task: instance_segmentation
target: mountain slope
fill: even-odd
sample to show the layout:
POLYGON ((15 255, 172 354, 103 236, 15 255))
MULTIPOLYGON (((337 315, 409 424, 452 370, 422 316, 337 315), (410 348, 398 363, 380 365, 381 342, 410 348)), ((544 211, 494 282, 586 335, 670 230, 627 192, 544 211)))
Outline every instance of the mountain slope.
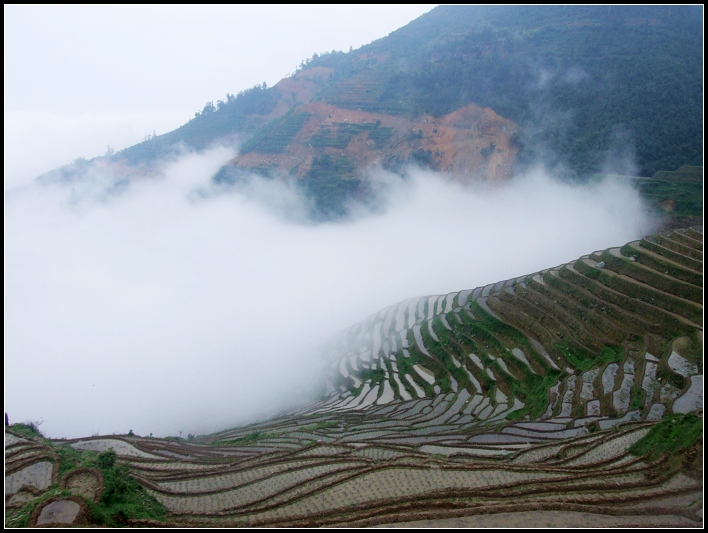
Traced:
POLYGON ((320 98, 348 107, 367 106, 391 112, 445 114, 471 102, 491 109, 523 126, 529 157, 537 156, 537 148, 547 148, 572 168, 581 172, 597 171, 615 142, 635 142, 640 173, 645 175, 684 164, 701 164, 702 112, 702 9, 623 6, 610 8, 589 6, 441 6, 387 37, 358 50, 355 56, 341 60, 321 58, 312 65, 336 65, 346 72, 320 98), (366 79, 373 88, 357 98, 351 98, 351 89, 366 79))

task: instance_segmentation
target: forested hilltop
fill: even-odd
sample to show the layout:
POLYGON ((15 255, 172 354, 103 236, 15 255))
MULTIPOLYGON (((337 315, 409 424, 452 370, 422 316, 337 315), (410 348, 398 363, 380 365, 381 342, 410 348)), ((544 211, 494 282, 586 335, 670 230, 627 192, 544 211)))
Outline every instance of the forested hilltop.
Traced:
POLYGON ((649 177, 659 170, 678 168, 681 164, 702 165, 702 8, 666 6, 455 6, 438 8, 382 40, 373 43, 366 49, 370 54, 390 55, 385 70, 390 73, 380 100, 407 113, 445 114, 472 101, 522 125, 528 156, 543 146, 579 173, 598 171, 606 154, 619 139, 634 142, 640 174, 649 177))
POLYGON ((320 214, 340 214, 344 197, 366 194, 366 171, 373 163, 395 171, 409 163, 486 181, 504 181, 516 168, 541 161, 550 165, 562 164, 572 175, 583 176, 606 170, 608 161, 636 158, 637 174, 650 177, 660 170, 674 170, 683 165, 702 166, 702 6, 440 6, 386 37, 353 51, 316 54, 301 64, 297 72, 269 88, 263 84, 207 105, 184 126, 112 155, 113 160, 133 165, 149 162, 180 144, 199 150, 222 138, 238 138, 242 153, 216 176, 218 180, 234 182, 242 171, 297 175, 304 190, 315 198, 320 214))

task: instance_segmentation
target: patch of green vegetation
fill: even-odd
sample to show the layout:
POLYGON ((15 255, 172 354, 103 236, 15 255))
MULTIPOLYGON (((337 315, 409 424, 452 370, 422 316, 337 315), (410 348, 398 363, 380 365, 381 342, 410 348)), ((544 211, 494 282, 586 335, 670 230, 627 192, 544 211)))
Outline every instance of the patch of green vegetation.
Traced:
POLYGON ((512 412, 507 418, 510 420, 516 420, 528 415, 533 419, 540 417, 546 411, 548 404, 548 391, 556 382, 560 374, 558 371, 552 370, 543 376, 539 376, 530 372, 527 373, 524 380, 510 380, 509 385, 514 396, 520 399, 524 403, 524 407, 517 411, 512 412))
POLYGON ((506 420, 513 421, 521 420, 527 413, 523 411, 523 409, 519 410, 513 411, 512 412, 506 415, 506 420))
POLYGON ((401 381, 408 392, 411 393, 413 398, 417 397, 416 393, 413 389, 408 380, 403 378, 404 375, 409 375, 420 388, 426 392, 426 395, 432 395, 432 391, 427 382, 424 382, 413 368, 414 365, 420 362, 421 354, 414 350, 409 350, 410 356, 408 358, 402 355, 397 358, 397 364, 401 378, 401 381))
POLYGON ((373 369, 369 368, 361 370, 361 380, 364 382, 371 381, 372 386, 375 384, 382 383, 385 379, 385 371, 381 368, 373 369))
MULTIPOLYGON (((487 331, 501 335, 513 341, 519 346, 523 346, 534 360, 547 372, 553 369, 549 363, 542 357, 537 352, 528 339, 520 330, 493 317, 475 301, 471 301, 470 307, 478 323, 479 321, 487 331)), ((475 322, 463 313, 460 314, 464 322, 469 323, 475 322)))
POLYGON ((581 259, 572 265, 580 273, 589 278, 594 280, 598 280, 601 278, 602 274, 601 270, 591 266, 586 263, 581 259))
POLYGON ((378 127, 368 133, 368 139, 371 140, 375 143, 376 148, 382 148, 392 135, 394 129, 390 127, 378 127))
POLYGON ((638 386, 633 387, 631 392, 630 399, 629 410, 634 410, 641 409, 643 405, 644 392, 642 388, 638 386))
POLYGON ((653 177, 654 180, 662 180, 675 182, 675 181, 696 183, 697 182, 702 182, 703 178, 703 167, 701 166, 682 165, 675 171, 667 171, 661 170, 655 173, 653 177))
MULTIPOLYGON (((364 64, 350 61, 352 54, 344 54, 337 57, 330 54, 329 57, 335 60, 330 64, 336 69, 334 74, 330 77, 328 87, 313 98, 316 100, 325 101, 335 106, 369 112, 390 112, 394 110, 400 111, 400 106, 397 102, 392 105, 388 102, 382 104, 380 96, 384 89, 389 74, 384 70, 366 70, 366 59, 364 64)), ((325 56, 319 56, 318 64, 325 60, 325 56)))
POLYGON ((649 460, 654 460, 666 453, 674 453, 678 451, 688 449, 694 445, 702 434, 702 419, 692 412, 685 414, 675 414, 666 416, 658 423, 641 439, 629 448, 630 453, 639 456, 646 454, 649 460))
POLYGON ((148 493, 143 486, 132 477, 128 465, 118 463, 115 452, 111 449, 101 453, 96 457, 95 466, 101 470, 104 478, 104 490, 99 504, 89 503, 92 521, 96 524, 112 527, 126 525, 128 519, 148 519, 164 521, 167 515, 167 509, 148 493))
POLYGON ((572 417, 576 418, 580 418, 584 416, 585 414, 584 407, 583 409, 583 404, 579 403, 575 403, 572 408, 571 415, 572 417))
POLYGON ((489 348, 493 348, 500 351, 504 349, 503 345, 500 342, 490 331, 486 329, 482 323, 478 321, 472 321, 455 328, 455 335, 460 333, 467 336, 470 340, 474 339, 475 343, 479 345, 480 350, 484 347, 489 348))
MULTIPOLYGON (((561 275, 571 280, 598 297, 620 307, 624 310, 645 317, 662 325, 662 335, 667 338, 674 338, 695 332, 695 328, 680 319, 672 317, 645 304, 658 305, 650 298, 648 302, 631 282, 617 283, 612 277, 602 270, 594 268, 581 260, 573 264, 577 273, 562 269, 561 275), (588 278, 594 278, 600 281, 600 284, 592 283, 588 278)), ((674 312, 675 306, 660 302, 668 310, 674 312)), ((641 245, 651 248, 652 242, 647 241, 641 245)))
POLYGON ((349 135, 341 135, 333 134, 329 127, 321 127, 319 132, 312 136, 309 142, 313 147, 320 148, 329 148, 327 147, 343 149, 347 147, 351 138, 349 135))
MULTIPOLYGON (((582 260, 578 260, 574 265, 577 270, 585 276, 597 280, 607 287, 631 299, 635 299, 651 305, 661 307, 665 310, 687 317, 692 317, 700 313, 696 304, 675 297, 668 292, 650 291, 641 289, 635 282, 624 279, 620 276, 610 274, 604 270, 598 269, 589 265, 582 260)), ((663 334, 670 337, 680 336, 692 330, 679 323, 671 322, 665 318, 661 318, 665 328, 663 334)), ((624 308, 631 311, 631 303, 624 308)), ((699 294, 696 290, 695 294, 699 294)))
MULTIPOLYGON (((606 250, 602 255, 608 269, 651 286, 674 296, 695 302, 700 304, 703 299, 702 289, 693 285, 668 279, 663 275, 648 269, 639 267, 636 262, 630 260, 624 257, 613 255, 606 250)), ((669 268, 663 267, 661 271, 669 274, 669 268)))
POLYGON ((68 472, 77 468, 82 468, 95 466, 98 454, 96 452, 88 451, 79 451, 68 445, 61 445, 54 448, 59 457, 59 478, 63 477, 68 472))
POLYGON ((32 438, 37 437, 44 438, 44 436, 39 429, 40 424, 41 426, 41 421, 37 422, 31 421, 27 421, 23 423, 16 423, 9 426, 14 432, 25 437, 32 438))
POLYGON ((339 426, 339 422, 335 421, 324 421, 317 423, 317 424, 315 428, 317 430, 331 428, 339 426))
POLYGON ((423 148, 419 148, 411 152, 411 156, 413 160, 421 166, 430 168, 436 170, 438 169, 438 165, 431 150, 424 150, 423 148))
POLYGON ((496 147, 495 143, 490 143, 488 147, 484 148, 482 148, 480 152, 482 156, 486 158, 490 156, 495 151, 496 147))
POLYGON ((266 433, 259 431, 255 431, 248 434, 238 437, 231 439, 227 439, 219 440, 214 442, 215 445, 249 445, 254 443, 258 441, 258 440, 270 438, 277 436, 277 433, 266 433))
POLYGON ((620 346, 605 345, 599 354, 594 356, 578 346, 574 345, 568 345, 556 342, 555 346, 565 357, 571 367, 580 372, 584 372, 594 367, 599 367, 611 362, 619 363, 623 359, 624 349, 620 346))
MULTIPOLYGON (((463 331, 463 326, 456 326, 453 330, 452 335, 457 343, 466 350, 477 354, 485 366, 491 366, 492 362, 487 355, 485 351, 480 348, 470 336, 469 332, 463 331)), ((495 382, 486 372, 479 371, 476 376, 480 384, 483 393, 487 395, 494 390, 495 382)), ((465 384, 469 383, 469 379, 461 368, 455 370, 452 374, 459 378, 458 382, 465 384)), ((462 362, 466 366, 468 361, 466 356, 461 356, 462 362)))
POLYGON ((278 166, 274 163, 264 163, 263 165, 253 166, 249 166, 247 169, 228 164, 221 167, 212 177, 213 182, 222 185, 247 185, 253 174, 265 179, 274 179, 277 175, 278 166))
POLYGON ((373 141, 377 148, 381 148, 391 136, 393 132, 393 128, 387 127, 380 127, 380 120, 375 123, 334 123, 335 133, 328 127, 321 127, 320 131, 310 139, 310 143, 313 147, 324 148, 330 147, 342 149, 346 148, 353 137, 361 134, 367 131, 367 139, 373 141))
POLYGON ((436 358, 439 363, 434 365, 433 369, 437 368, 440 369, 440 377, 437 376, 436 383, 440 388, 443 394, 452 391, 450 375, 454 376, 459 385, 466 388, 469 384, 469 380, 462 370, 457 368, 452 361, 450 351, 456 351, 454 346, 450 341, 448 331, 442 327, 439 317, 433 320, 433 326, 436 322, 440 323, 440 330, 436 333, 441 342, 435 342, 432 337, 428 332, 425 326, 421 328, 421 336, 430 353, 436 358))
MULTIPOLYGON (((435 395, 434 386, 430 384, 426 380, 422 379, 418 373, 413 367, 418 364, 432 370, 436 377, 438 376, 433 369, 441 365, 438 361, 420 352, 414 344, 409 350, 410 357, 406 358, 404 355, 396 359, 400 375, 409 374, 420 388, 424 391, 426 396, 430 397, 435 395)), ((426 343, 426 334, 430 338, 425 328, 421 328, 421 335, 426 346, 431 346, 435 343, 431 339, 426 343)))
POLYGON ((687 384, 687 379, 671 370, 665 362, 658 367, 657 372, 657 377, 663 382, 667 382, 679 390, 683 390, 687 384))
POLYGON ((453 363, 452 359, 453 355, 460 359, 464 357, 460 350, 457 342, 452 338, 453 333, 445 328, 439 315, 432 320, 432 326, 426 322, 421 326, 421 336, 429 352, 434 357, 425 366, 431 369, 436 375, 436 383, 441 387, 441 394, 452 391, 450 375, 454 377, 458 384, 466 388, 469 384, 469 380, 462 370, 453 363), (433 328, 436 335, 439 341, 435 341, 430 332, 429 328, 433 328))
POLYGON ((443 374, 440 378, 436 379, 436 383, 440 388, 441 394, 445 394, 452 391, 450 379, 448 374, 443 374))
POLYGON ((243 154, 254 151, 268 153, 282 153, 288 145, 292 139, 300 130, 305 123, 310 118, 310 113, 289 113, 281 118, 269 124, 255 133, 243 146, 241 151, 243 154))
POLYGON ((311 214, 315 219, 326 220, 346 215, 346 203, 361 191, 362 184, 360 179, 355 176, 356 166, 354 161, 347 157, 336 157, 325 153, 323 156, 314 158, 310 171, 300 180, 299 185, 307 197, 314 199, 311 214))
MULTIPOLYGON (((465 313, 458 314, 462 323, 451 321, 453 331, 449 332, 440 328, 438 334, 445 351, 430 339, 427 344, 430 351, 444 361, 449 358, 445 350, 454 349, 457 343, 461 346, 476 353, 485 367, 495 368, 498 376, 501 376, 513 396, 525 403, 522 409, 510 413, 509 420, 516 420, 528 414, 534 418, 542 415, 548 404, 548 390, 554 385, 561 373, 554 369, 537 354, 526 337, 517 329, 494 318, 476 303, 471 302, 474 319, 465 313), (497 336, 513 340, 516 344, 524 347, 546 370, 545 375, 538 375, 522 364, 504 347, 497 336), (497 361, 493 361, 486 350, 491 350, 506 363, 507 367, 523 375, 523 379, 516 379, 508 374, 497 361)), ((486 372, 479 372, 477 377, 485 395, 493 395, 498 384, 493 381, 486 372)), ((461 369, 447 368, 460 382, 465 384, 468 379, 461 369)))
MULTIPOLYGON (((148 519, 164 521, 168 511, 155 498, 148 494, 142 485, 131 476, 128 465, 119 463, 116 454, 112 449, 99 453, 88 451, 78 451, 68 445, 59 445, 54 448, 59 457, 59 479, 77 468, 98 468, 104 477, 104 490, 99 503, 87 502, 90 509, 90 519, 93 524, 114 527, 126 525, 128 519, 148 519)), ((11 521, 6 514, 6 525, 13 527, 26 527, 28 518, 37 505, 54 496, 66 497, 71 495, 71 491, 61 490, 56 483, 39 498, 33 500, 11 516, 11 521)))
POLYGON ((345 135, 354 136, 366 132, 373 130, 376 126, 376 123, 357 123, 343 122, 341 123, 334 123, 337 127, 340 134, 345 135))
POLYGON ((698 366, 698 370, 702 373, 703 367, 703 346, 702 339, 695 331, 693 334, 688 336, 688 342, 682 343, 679 351, 680 355, 690 362, 694 363, 698 366))
POLYGON ((625 244, 620 250, 623 256, 630 258, 643 264, 656 271, 661 272, 685 282, 698 286, 702 286, 703 282, 702 272, 697 272, 687 268, 678 265, 672 261, 649 254, 642 253, 633 248, 629 244, 625 244))
POLYGON ((398 369, 400 374, 410 374, 413 370, 413 365, 417 363, 419 359, 418 351, 414 350, 409 350, 409 357, 404 356, 402 353, 396 358, 397 364, 398 369))
POLYGON ((461 388, 471 389, 472 385, 466 373, 460 368, 453 368, 448 370, 453 376, 458 383, 461 388))
POLYGON ((665 200, 672 200, 676 203, 671 215, 676 216, 703 216, 703 185, 702 180, 691 182, 671 179, 679 173, 671 172, 658 172, 654 178, 634 180, 641 196, 645 198, 650 205, 654 205, 665 200), (660 174, 661 178, 656 179, 660 174))

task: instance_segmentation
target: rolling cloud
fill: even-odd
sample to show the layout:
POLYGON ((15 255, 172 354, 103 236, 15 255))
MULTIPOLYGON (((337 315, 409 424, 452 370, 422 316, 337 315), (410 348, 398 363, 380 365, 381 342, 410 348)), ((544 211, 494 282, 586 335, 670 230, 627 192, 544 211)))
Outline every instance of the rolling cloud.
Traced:
POLYGON ((5 190, 5 402, 12 421, 44 419, 43 431, 54 438, 132 431, 159 436, 215 431, 294 405, 320 391, 319 348, 338 332, 386 306, 409 297, 471 288, 569 261, 594 250, 622 244, 651 231, 653 222, 634 189, 616 179, 570 186, 537 169, 501 187, 463 186, 432 173, 410 168, 404 180, 379 172, 384 208, 372 212, 354 205, 349 220, 317 225, 295 223, 281 212, 304 213, 307 209, 294 187, 255 179, 239 193, 214 188, 209 177, 234 154, 232 149, 220 148, 201 154, 187 154, 163 166, 155 176, 122 184, 115 169, 96 164, 81 182, 24 185, 5 190))

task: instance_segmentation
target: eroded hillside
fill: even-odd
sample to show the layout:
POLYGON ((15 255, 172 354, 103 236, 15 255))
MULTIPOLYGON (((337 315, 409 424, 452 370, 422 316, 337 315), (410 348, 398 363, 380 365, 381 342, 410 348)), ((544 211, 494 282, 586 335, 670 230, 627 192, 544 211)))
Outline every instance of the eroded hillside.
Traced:
POLYGON ((403 163, 419 161, 434 169, 460 176, 466 176, 485 181, 502 182, 510 178, 515 155, 519 149, 513 144, 513 137, 518 131, 518 126, 488 109, 482 109, 472 104, 439 118, 425 115, 414 120, 399 116, 370 113, 339 108, 320 102, 314 102, 296 107, 288 116, 274 126, 275 131, 262 138, 256 138, 245 145, 241 155, 229 165, 240 169, 266 171, 285 174, 291 173, 301 178, 308 177, 319 159, 326 155, 347 162, 353 175, 363 179, 371 167, 377 164, 388 169, 400 167, 403 163))

